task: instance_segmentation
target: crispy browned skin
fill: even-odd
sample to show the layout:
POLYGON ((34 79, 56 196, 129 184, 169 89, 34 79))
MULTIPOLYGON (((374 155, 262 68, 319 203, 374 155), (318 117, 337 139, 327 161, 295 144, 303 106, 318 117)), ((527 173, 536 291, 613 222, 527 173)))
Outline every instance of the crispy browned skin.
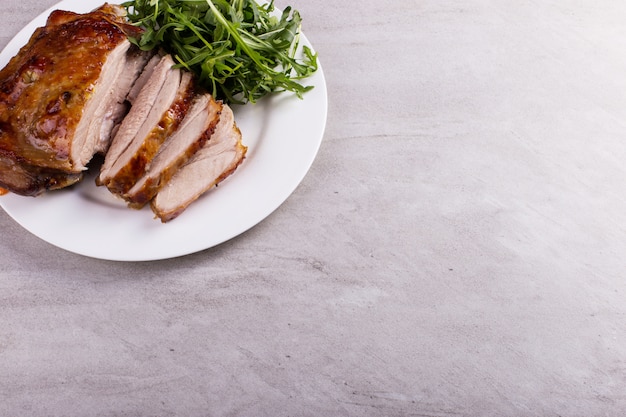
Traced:
POLYGON ((8 159, 19 164, 26 171, 33 167, 32 175, 34 179, 42 171, 49 173, 48 179, 38 179, 30 184, 21 177, 19 183, 13 183, 15 176, 0 169, 0 186, 22 195, 36 195, 50 188, 58 188, 61 182, 59 178, 69 177, 74 180, 78 171, 71 156, 71 144, 74 132, 80 120, 85 103, 88 99, 98 78, 107 54, 129 35, 138 35, 138 29, 125 23, 113 7, 106 5, 97 11, 83 15, 62 11, 54 11, 48 19, 46 26, 37 29, 28 42, 0 73, 0 159, 8 159))
POLYGON ((53 190, 63 188, 71 185, 81 180, 84 174, 80 173, 70 173, 58 170, 16 162, 16 159, 5 155, 0 150, 0 170, 4 182, 11 184, 11 188, 7 188, 8 191, 24 195, 35 195, 42 190, 53 190))

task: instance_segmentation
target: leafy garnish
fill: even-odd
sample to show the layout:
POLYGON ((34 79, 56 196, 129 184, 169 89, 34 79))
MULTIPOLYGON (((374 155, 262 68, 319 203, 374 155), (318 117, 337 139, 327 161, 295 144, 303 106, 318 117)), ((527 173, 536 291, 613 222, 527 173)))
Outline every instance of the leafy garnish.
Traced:
POLYGON ((301 22, 301 15, 290 7, 285 8, 281 14, 274 13, 274 2, 259 4, 252 0, 132 0, 121 4, 126 8, 129 20, 145 29, 141 37, 130 40, 143 50, 160 48, 173 55, 178 67, 185 68, 197 74, 200 82, 217 98, 232 103, 254 102, 272 92, 290 91, 299 96, 314 87, 301 85, 301 80, 313 74, 318 69, 317 56, 307 45, 302 47, 302 59, 297 59, 296 54, 299 50, 301 22))

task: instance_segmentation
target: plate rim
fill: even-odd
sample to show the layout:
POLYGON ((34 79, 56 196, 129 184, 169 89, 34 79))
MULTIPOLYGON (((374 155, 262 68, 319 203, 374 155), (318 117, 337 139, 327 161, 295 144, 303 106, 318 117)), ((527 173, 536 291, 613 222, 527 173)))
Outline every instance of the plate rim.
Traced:
MULTIPOLYGON (((90 247, 81 247, 53 237, 50 230, 42 231, 32 224, 24 214, 16 212, 13 200, 23 201, 33 198, 10 194, 0 197, 0 207, 19 225, 38 238, 54 246, 79 255, 97 259, 126 262, 139 262, 171 259, 196 253, 222 244, 246 232, 262 222, 282 205, 290 197, 307 175, 316 158, 324 138, 328 114, 328 95, 326 81, 321 61, 318 56, 318 69, 314 75, 305 81, 314 84, 315 88, 305 94, 303 99, 292 98, 290 93, 282 93, 260 101, 267 112, 271 113, 267 108, 276 105, 285 110, 284 103, 290 101, 300 103, 300 108, 306 104, 307 97, 315 96, 316 114, 318 122, 313 145, 307 151, 305 164, 300 164, 290 181, 286 182, 270 202, 264 202, 263 210, 247 216, 245 224, 234 228, 228 233, 223 233, 221 237, 205 243, 186 244, 183 248, 172 248, 159 253, 152 254, 141 251, 135 254, 127 252, 94 250, 90 247)), ((100 5, 100 0, 63 0, 50 7, 27 23, 5 46, 0 53, 0 65, 4 66, 28 40, 36 28, 43 25, 51 12, 56 9, 61 9, 80 12, 86 12, 100 5)), ((162 224, 151 216, 151 212, 137 211, 124 207, 129 213, 134 212, 144 214, 141 224, 146 224, 146 218, 162 228, 170 227, 185 216, 186 212, 170 223, 162 224)), ((53 195, 50 199, 59 199, 62 193, 71 193, 75 190, 59 190, 47 193, 53 195)), ((315 52, 314 48, 304 33, 300 33, 300 45, 307 45, 315 52)), ((231 176, 223 182, 236 182, 238 171, 231 176)), ((250 160, 245 160, 239 170, 250 164, 250 160)), ((195 201, 188 210, 200 203, 195 201)), ((221 194, 225 190, 211 190, 221 194)), ((260 106, 259 103, 246 106, 260 106)), ((246 140, 244 134, 244 145, 246 140)))

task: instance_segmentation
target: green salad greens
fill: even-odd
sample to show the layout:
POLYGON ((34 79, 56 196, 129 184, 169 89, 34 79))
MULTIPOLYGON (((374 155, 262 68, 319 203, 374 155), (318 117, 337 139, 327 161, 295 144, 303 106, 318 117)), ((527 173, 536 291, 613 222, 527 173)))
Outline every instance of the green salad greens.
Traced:
POLYGON ((273 0, 269 3, 259 4, 252 0, 134 0, 123 3, 131 22, 146 29, 140 38, 130 40, 144 50, 161 48, 173 56, 178 65, 197 74, 201 83, 217 98, 229 103, 241 104, 255 101, 272 92, 291 91, 301 98, 313 86, 305 86, 300 82, 318 69, 317 56, 306 45, 302 47, 301 58, 296 57, 300 41, 301 15, 289 6, 280 13, 275 12, 273 0))

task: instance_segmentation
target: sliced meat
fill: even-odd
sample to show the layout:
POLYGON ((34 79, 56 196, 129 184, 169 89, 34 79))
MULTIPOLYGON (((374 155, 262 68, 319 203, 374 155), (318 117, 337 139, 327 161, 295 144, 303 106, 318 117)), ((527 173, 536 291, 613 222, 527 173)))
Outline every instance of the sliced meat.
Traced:
POLYGON ((247 149, 242 143, 241 133, 234 122, 234 115, 230 108, 224 104, 219 122, 213 134, 202 149, 201 149, 182 167, 176 173, 160 190, 151 202, 151 209, 162 222, 168 222, 179 216, 188 206, 202 195, 234 172, 244 159, 247 149))
POLYGON ((139 208, 150 202, 154 212, 164 223, 176 217, 201 195, 235 171, 246 155, 247 148, 243 144, 231 109, 216 100, 198 85, 195 75, 175 67, 172 57, 163 53, 144 52, 130 43, 129 37, 139 37, 142 30, 127 22, 123 6, 106 4, 90 13, 83 14, 61 11, 52 12, 45 26, 36 30, 28 42, 0 73, 0 193, 7 191, 30 196, 38 195, 45 191, 66 187, 78 182, 96 153, 104 156, 96 182, 125 199, 131 208, 139 208))
POLYGON ((0 150, 7 166, 21 167, 12 173, 0 168, 0 186, 14 192, 36 195, 63 182, 38 180, 37 175, 55 172, 54 176, 75 178, 86 166, 95 153, 107 150, 110 134, 123 111, 120 104, 120 98, 124 99, 128 91, 122 91, 128 83, 132 84, 134 74, 138 75, 142 60, 134 61, 142 54, 132 50, 126 35, 138 36, 141 30, 125 22, 121 6, 107 5, 91 13, 82 14, 60 11, 52 12, 45 26, 37 29, 27 43, 0 73, 0 150), (132 74, 126 80, 116 85, 118 77, 127 71, 132 74), (25 177, 19 178, 15 172, 21 172, 25 177))
POLYGON ((160 62, 162 62, 162 56, 158 54, 154 54, 146 64, 143 69, 140 75, 133 86, 129 92, 127 96, 127 100, 131 105, 134 104, 137 97, 141 91, 152 77, 154 73, 156 68, 158 68, 160 62))
POLYGON ((136 84, 140 75, 150 59, 154 54, 150 52, 145 52, 131 46, 127 54, 127 58, 121 72, 118 77, 114 87, 110 93, 111 98, 109 111, 106 114, 106 118, 103 126, 101 138, 103 138, 102 146, 97 150, 103 154, 107 152, 112 139, 119 128, 121 122, 128 112, 130 108, 130 103, 128 99, 129 92, 136 84))
POLYGON ((135 48, 130 48, 130 42, 126 41, 116 48, 102 67, 102 73, 94 89, 93 95, 84 108, 82 117, 76 129, 75 139, 72 143, 72 153, 74 160, 80 163, 80 168, 84 169, 95 153, 103 153, 108 150, 113 130, 121 121, 127 113, 126 97, 133 84, 140 74, 142 68, 148 60, 148 55, 135 48))
POLYGON ((222 102, 217 102, 208 94, 201 94, 196 97, 180 126, 167 140, 161 147, 150 163, 146 172, 128 192, 122 196, 128 202, 130 207, 141 208, 155 196, 163 184, 167 183, 180 167, 184 165, 203 146, 213 133, 218 122, 222 106, 222 102))
POLYGON ((124 194, 144 175, 147 164, 151 161, 163 143, 179 126, 190 106, 194 92, 194 86, 191 73, 175 69, 168 69, 165 80, 155 98, 152 93, 152 82, 147 82, 146 87, 138 96, 134 105, 122 124, 114 140, 113 145, 116 149, 121 148, 120 142, 127 145, 124 150, 115 161, 111 162, 116 155, 110 152, 107 156, 97 183, 106 185, 109 190, 116 194, 124 194), (142 124, 143 117, 148 109, 142 124))
MULTIPOLYGON (((171 104, 154 124, 150 115, 154 114, 158 115, 160 106, 155 106, 144 124, 133 141, 126 150, 118 159, 109 172, 112 177, 106 184, 110 191, 116 194, 124 194, 145 174, 147 166, 165 141, 179 126, 189 108, 193 96, 192 77, 190 73, 183 72, 178 89, 173 91, 173 100, 171 100, 170 91, 166 91, 167 99, 161 97, 158 101, 166 101, 171 104)), ((170 86, 168 85, 164 90, 170 90, 170 86)), ((171 85, 176 87, 175 82, 171 85)))
MULTIPOLYGON (((151 112, 155 118, 161 115, 152 109, 158 104, 161 108, 162 113, 170 104, 162 101, 158 103, 161 91, 169 79, 171 90, 175 91, 180 81, 180 72, 172 69, 173 61, 169 55, 167 55, 161 58, 157 66, 150 72, 151 76, 145 83, 137 97, 134 100, 134 104, 127 115, 122 122, 114 138, 108 151, 97 182, 105 186, 112 176, 110 170, 117 160, 128 147, 145 123, 151 112), (170 84, 173 80, 175 84, 170 84)), ((143 83, 142 76, 140 76, 139 83, 143 83)))

